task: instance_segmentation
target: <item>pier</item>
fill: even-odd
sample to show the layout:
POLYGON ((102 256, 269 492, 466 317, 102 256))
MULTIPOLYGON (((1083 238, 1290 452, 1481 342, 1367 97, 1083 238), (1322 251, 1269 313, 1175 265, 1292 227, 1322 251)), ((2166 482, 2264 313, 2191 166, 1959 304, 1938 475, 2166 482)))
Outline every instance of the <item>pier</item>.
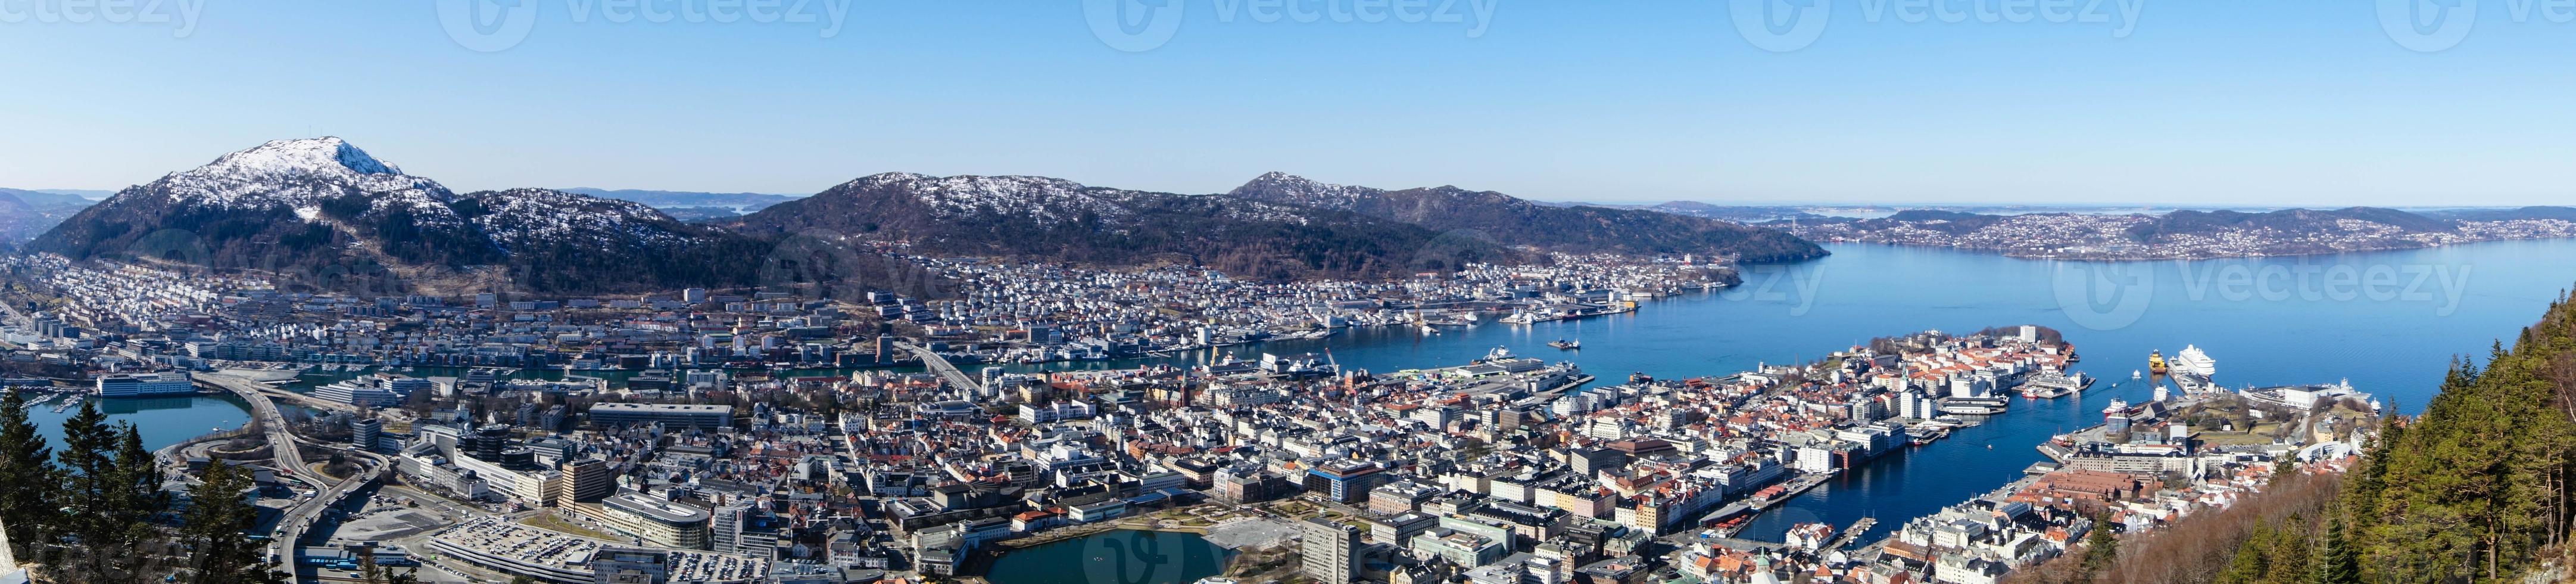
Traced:
POLYGON ((1866 517, 1856 521, 1844 530, 1834 539, 1822 548, 1826 550, 1839 549, 1859 539, 1861 535, 1874 527, 1878 521, 1873 517, 1866 517))

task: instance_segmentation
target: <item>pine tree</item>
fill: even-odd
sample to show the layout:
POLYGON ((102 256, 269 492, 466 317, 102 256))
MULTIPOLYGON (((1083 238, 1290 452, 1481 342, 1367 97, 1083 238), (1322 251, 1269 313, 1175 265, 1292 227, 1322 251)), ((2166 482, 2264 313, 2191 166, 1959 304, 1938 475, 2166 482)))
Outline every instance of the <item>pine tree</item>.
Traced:
POLYGON ((0 519, 5 519, 8 537, 17 558, 37 558, 45 540, 43 534, 52 532, 61 515, 53 496, 57 488, 47 441, 27 415, 24 397, 15 391, 0 391, 6 395, 0 397, 0 519))
POLYGON ((2082 566, 2088 580, 2109 570, 2118 557, 2118 541, 2115 535, 2111 533, 2112 522, 2107 514, 2097 514, 2093 519, 2091 532, 2087 537, 2082 566))
POLYGON ((2322 542, 2322 548, 2317 555, 2317 566, 2312 572, 2312 584, 2362 584, 2358 559, 2351 546, 2346 542, 2345 525, 2341 517, 2334 517, 2329 520, 2322 542))
POLYGON ((61 576, 72 581, 115 581, 113 557, 131 550, 120 551, 112 547, 126 529, 119 520, 123 515, 112 510, 117 472, 113 459, 118 437, 106 423, 106 417, 93 402, 84 401, 78 411, 62 423, 64 446, 57 454, 64 476, 61 503, 68 512, 62 531, 73 538, 60 561, 54 563, 61 576))
POLYGON ((2269 553, 2273 548, 2272 542, 2274 533, 2267 523, 2255 527, 2226 567, 2218 575, 2214 581, 2219 584, 2251 584, 2262 582, 2271 569, 2269 553))
POLYGON ((263 559, 261 547, 242 533, 256 523, 256 510, 243 500, 241 492, 254 487, 250 473, 227 463, 217 462, 209 465, 201 481, 188 489, 190 505, 185 515, 180 537, 195 550, 189 561, 192 582, 202 584, 241 582, 263 583, 284 581, 285 575, 277 570, 277 565, 263 559))
POLYGON ((112 462, 108 506, 102 515, 114 522, 111 539, 101 541, 100 546, 112 546, 108 557, 109 573, 132 576, 160 573, 167 568, 162 563, 168 556, 153 549, 170 541, 155 519, 168 508, 168 497, 160 491, 161 477, 154 456, 143 447, 138 428, 129 423, 120 423, 115 431, 117 445, 112 462))

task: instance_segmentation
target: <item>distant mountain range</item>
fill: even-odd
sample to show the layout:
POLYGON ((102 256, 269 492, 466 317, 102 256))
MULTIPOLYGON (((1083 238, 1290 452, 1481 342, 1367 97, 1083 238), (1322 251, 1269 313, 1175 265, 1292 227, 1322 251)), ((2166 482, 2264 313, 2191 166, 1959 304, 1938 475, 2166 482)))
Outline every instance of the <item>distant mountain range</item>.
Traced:
POLYGON ((639 190, 515 189, 458 194, 427 178, 412 176, 337 138, 274 141, 117 192, 94 205, 84 192, 0 189, 0 238, 77 258, 107 258, 265 272, 298 285, 332 289, 446 293, 492 290, 568 293, 641 292, 687 287, 802 286, 827 296, 879 288, 936 298, 949 284, 923 268, 879 252, 991 257, 1110 266, 1161 264, 1201 265, 1253 279, 1386 278, 1477 263, 1544 262, 1550 252, 1701 256, 1753 263, 1800 261, 1827 253, 1809 240, 1877 242, 1987 250, 2018 256, 2129 259, 2272 255, 2406 248, 2483 240, 2576 236, 2576 208, 2402 210, 2364 207, 2329 210, 1985 213, 1935 209, 1896 210, 1876 219, 1829 216, 1834 211, 1884 212, 1877 207, 1727 206, 1688 202, 1636 205, 1545 203, 1451 186, 1399 189, 1335 185, 1274 171, 1220 194, 1180 194, 1095 187, 1047 177, 876 174, 808 196, 639 190))
MULTIPOLYGON (((1047 177, 873 174, 808 197, 743 193, 518 189, 458 194, 428 178, 409 175, 336 137, 271 142, 133 187, 70 214, 27 246, 82 259, 105 258, 264 272, 299 286, 388 293, 481 291, 620 292, 754 285, 817 287, 824 295, 878 288, 936 297, 948 284, 920 267, 876 252, 880 249, 1114 266, 1173 263, 1208 266, 1239 277, 1273 280, 1325 277, 1380 278, 1457 268, 1470 263, 1548 261, 1547 251, 1730 256, 1751 262, 1792 261, 1824 255, 1821 247, 1777 230, 1644 210, 1543 205, 1496 193, 1445 187, 1397 190, 1331 185, 1273 172, 1225 194, 1191 195, 1092 187, 1047 177), (720 207, 751 212, 707 224, 688 223, 655 206, 677 209, 720 207)), ((0 213, 39 205, 0 199, 0 213)))
POLYGON ((746 232, 776 237, 809 232, 901 242, 920 252, 943 255, 998 256, 1111 265, 1170 263, 1208 266, 1239 277, 1278 280, 1318 277, 1382 278, 1422 271, 1453 270, 1469 262, 1528 261, 1527 255, 1474 237, 1454 237, 1415 225, 1338 210, 1258 201, 1218 195, 1185 195, 1087 186, 1060 179, 1023 176, 932 176, 888 172, 861 178, 804 199, 779 204, 726 224, 746 232))
POLYGON ((1489 191, 1473 191, 1452 186, 1392 190, 1327 184, 1275 171, 1258 177, 1226 194, 1238 199, 1348 211, 1512 246, 1527 246, 1559 251, 1633 254, 1692 254, 1732 256, 1751 263, 1798 261, 1826 255, 1821 247, 1780 231, 1653 210, 1582 206, 1550 206, 1489 191))
POLYGON ((59 192, 0 188, 0 249, 5 249, 42 233, 95 201, 73 194, 59 192))
POLYGON ((1644 210, 1742 223, 1756 223, 1776 220, 1802 218, 1824 218, 1829 216, 1816 213, 1805 207, 1789 206, 1726 206, 1694 201, 1673 201, 1648 205, 1631 205, 1584 203, 1561 203, 1557 206, 1581 206, 1644 210))

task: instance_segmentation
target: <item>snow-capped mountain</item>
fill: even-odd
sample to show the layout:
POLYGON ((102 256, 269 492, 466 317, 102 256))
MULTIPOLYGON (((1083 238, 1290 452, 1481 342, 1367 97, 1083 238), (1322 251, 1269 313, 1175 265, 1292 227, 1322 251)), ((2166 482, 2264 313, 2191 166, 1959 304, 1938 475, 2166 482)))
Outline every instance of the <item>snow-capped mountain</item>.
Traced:
POLYGON ((1823 248, 1781 231, 1721 221, 1635 209, 1546 205, 1491 191, 1476 191, 1450 186, 1394 190, 1331 184, 1273 171, 1256 178, 1226 194, 1239 199, 1340 210, 1402 222, 1444 232, 1472 233, 1508 245, 1526 245, 1561 251, 1648 254, 1676 253, 1730 255, 1749 262, 1792 261, 1823 256, 1823 248))
POLYGON ((470 193, 451 206, 489 235, 504 253, 515 253, 535 247, 558 245, 667 247, 722 233, 709 228, 682 224, 646 205, 625 201, 605 199, 552 190, 524 188, 470 193))
POLYGON ((558 291, 589 290, 663 290, 702 286, 738 285, 747 282, 755 265, 770 251, 766 243, 714 227, 682 222, 643 204, 543 189, 514 189, 471 193, 458 198, 450 206, 474 224, 506 256, 512 282, 527 289, 558 291))
POLYGON ((1330 184, 1283 172, 1273 171, 1262 175, 1230 192, 1229 195, 1246 199, 1333 209, 1352 210, 1358 208, 1364 200, 1383 195, 1384 191, 1379 189, 1330 184))
POLYGON ((369 214, 409 213, 417 221, 433 224, 459 224, 462 220, 444 208, 455 195, 434 180, 409 175, 335 136, 309 139, 271 141, 254 148, 227 154, 204 166, 168 175, 152 184, 151 193, 174 205, 234 209, 288 208, 305 221, 318 220, 323 205, 361 193, 367 200, 369 214))
MULTIPOLYGON (((272 141, 123 191, 67 219, 31 244, 31 248, 79 258, 105 257, 172 262, 217 268, 261 270, 293 280, 299 275, 359 280, 380 290, 533 289, 537 290, 654 289, 664 284, 662 258, 692 257, 729 268, 690 268, 689 275, 707 279, 671 287, 741 282, 749 278, 750 268, 701 256, 708 249, 754 254, 759 246, 712 228, 685 225, 640 204, 534 189, 457 195, 434 180, 410 175, 337 137, 272 141), (612 278, 599 271, 629 270, 612 278)), ((317 286, 346 287, 337 282, 316 282, 317 286)))

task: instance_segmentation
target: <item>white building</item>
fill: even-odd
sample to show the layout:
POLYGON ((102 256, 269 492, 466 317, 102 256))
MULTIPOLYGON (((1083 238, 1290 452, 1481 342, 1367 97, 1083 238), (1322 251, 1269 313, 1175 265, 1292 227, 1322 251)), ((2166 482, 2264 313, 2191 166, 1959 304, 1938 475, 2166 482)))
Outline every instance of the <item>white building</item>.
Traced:
POLYGON ((152 374, 123 374, 98 377, 95 381, 95 392, 102 397, 123 397, 190 394, 195 393, 191 375, 183 370, 152 374))

